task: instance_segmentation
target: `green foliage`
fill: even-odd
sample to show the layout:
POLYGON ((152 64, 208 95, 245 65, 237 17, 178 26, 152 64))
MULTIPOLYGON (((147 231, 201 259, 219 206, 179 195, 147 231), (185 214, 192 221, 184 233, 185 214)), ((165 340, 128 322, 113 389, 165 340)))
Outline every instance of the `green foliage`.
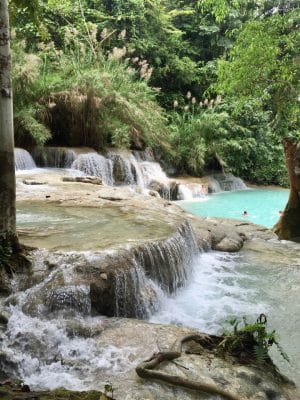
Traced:
POLYGON ((242 357, 240 356, 246 357, 250 360, 254 358, 258 363, 262 364, 269 361, 269 348, 274 344, 276 345, 282 357, 289 362, 289 358, 280 345, 277 340, 276 330, 269 332, 267 330, 267 317, 261 313, 256 322, 251 324, 248 323, 245 317, 241 320, 235 318, 226 322, 230 326, 230 330, 226 329, 223 333, 225 339, 219 344, 220 351, 235 356, 242 357), (242 327, 238 326, 243 323, 242 327))
POLYGON ((297 21, 297 13, 292 10, 283 15, 274 12, 271 17, 247 22, 243 27, 231 51, 229 60, 220 60, 218 71, 219 80, 218 89, 232 95, 238 93, 240 102, 246 101, 250 96, 261 100, 262 104, 273 112, 273 128, 282 136, 294 134, 299 130, 298 103, 300 69, 297 61, 299 52, 299 33, 296 29, 297 21))
POLYGON ((180 169, 193 174, 202 174, 206 168, 213 169, 221 169, 239 176, 247 180, 263 184, 274 183, 286 185, 286 174, 281 146, 270 128, 270 113, 261 110, 255 99, 241 105, 232 98, 222 102, 220 96, 215 99, 199 101, 192 97, 179 102, 171 115, 170 134, 169 138, 172 146, 175 150, 174 154, 169 155, 172 162, 180 169))
POLYGON ((96 26, 90 26, 86 35, 74 28, 65 28, 64 50, 57 48, 53 42, 39 43, 39 51, 35 54, 27 53, 22 42, 17 42, 14 50, 16 62, 14 69, 16 143, 29 144, 29 134, 35 144, 44 144, 50 137, 50 129, 56 144, 92 146, 100 150, 108 146, 129 147, 160 146, 166 133, 166 119, 163 111, 155 101, 156 92, 148 86, 147 81, 151 72, 145 63, 135 69, 124 59, 128 52, 126 48, 114 48, 106 57, 96 38, 97 30, 96 26))
POLYGON ((298 45, 297 18, 294 0, 286 4, 280 0, 221 0, 215 1, 171 0, 70 0, 61 2, 57 0, 39 0, 36 9, 11 2, 17 38, 14 42, 14 84, 16 143, 28 145, 50 143, 72 145, 89 145, 99 149, 109 146, 141 148, 147 145, 154 148, 163 146, 165 155, 181 171, 199 175, 212 168, 220 168, 257 183, 286 184, 286 176, 279 135, 296 137, 299 132, 298 94, 299 68, 297 64, 298 45), (222 91, 223 101, 218 104, 204 104, 205 99, 215 99, 222 91), (188 91, 192 91, 197 103, 183 96, 188 91), (174 100, 180 104, 173 108, 174 100))

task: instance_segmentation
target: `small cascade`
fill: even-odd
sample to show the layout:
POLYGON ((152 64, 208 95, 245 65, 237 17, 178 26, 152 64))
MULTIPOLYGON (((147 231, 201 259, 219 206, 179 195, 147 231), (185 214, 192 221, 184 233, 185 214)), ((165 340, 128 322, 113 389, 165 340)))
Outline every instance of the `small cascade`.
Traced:
POLYGON ((86 154, 80 154, 77 158, 72 164, 71 168, 80 170, 81 171, 88 175, 96 176, 101 177, 104 183, 108 185, 114 185, 113 172, 113 165, 112 161, 98 154, 94 153, 88 153, 86 154))
POLYGON ((49 312, 53 313, 54 312, 62 310, 67 310, 69 315, 71 310, 79 313, 83 315, 90 315, 91 311, 90 290, 89 286, 83 285, 72 285, 70 286, 64 286, 50 289, 47 293, 45 301, 45 304, 49 312))
POLYGON ((82 390, 103 389, 101 382, 97 387, 95 372, 103 374, 107 372, 110 376, 127 371, 134 368, 134 363, 130 361, 132 352, 131 348, 119 348, 113 345, 102 345, 99 339, 101 340, 101 333, 107 321, 101 317, 86 319, 77 318, 71 319, 64 319, 60 317, 52 318, 37 318, 25 314, 15 306, 10 309, 11 315, 6 332, 2 334, 0 346, 1 350, 0 368, 2 372, 8 373, 11 378, 21 379, 32 388, 39 390, 63 387, 73 390, 82 390))
POLYGON ((136 150, 132 151, 132 153, 135 158, 138 162, 148 161, 149 162, 155 162, 155 159, 152 150, 149 148, 147 148, 143 151, 138 151, 136 150))
POLYGON ((206 184, 207 182, 208 188, 208 192, 211 193, 217 193, 222 191, 221 187, 218 181, 212 176, 206 176, 205 179, 206 184))
POLYGON ((189 183, 187 184, 179 184, 178 187, 178 200, 192 200, 196 198, 203 198, 207 193, 207 186, 202 184, 193 183, 189 183))
POLYGON ((230 173, 218 174, 204 177, 206 184, 207 182, 209 192, 212 193, 217 193, 223 191, 229 191, 244 190, 248 189, 244 182, 240 178, 236 177, 230 173))
POLYGON ((54 147, 46 146, 42 148, 36 147, 33 152, 33 156, 37 164, 42 167, 66 168, 71 168, 72 164, 77 157, 77 153, 73 149, 65 147, 54 147))
POLYGON ((16 170, 27 170, 36 168, 36 165, 32 157, 29 152, 24 149, 19 148, 15 148, 14 151, 15 160, 15 164, 16 170))
POLYGON ((137 248, 135 252, 136 258, 139 264, 143 266, 147 276, 151 277, 155 282, 159 283, 164 291, 168 293, 172 293, 176 291, 176 289, 183 286, 191 274, 191 268, 192 262, 198 251, 195 237, 192 229, 189 223, 185 222, 177 231, 174 236, 168 239, 144 245, 137 248))
POLYGON ((246 190, 248 188, 247 187, 241 178, 236 177, 230 173, 226 173, 228 174, 220 174, 214 175, 214 177, 218 182, 221 188, 221 190, 226 191, 246 190))
POLYGON ((169 179, 165 173, 162 169, 159 163, 147 161, 139 162, 140 165, 144 183, 144 186, 150 189, 158 192, 162 198, 169 200, 171 199, 170 190, 170 183, 169 179))
POLYGON ((131 162, 129 158, 126 157, 122 154, 110 152, 108 156, 112 163, 113 167, 113 172, 114 182, 117 184, 121 184, 132 185, 136 183, 136 171, 131 162))
POLYGON ((193 191, 185 185, 184 184, 180 184, 178 188, 178 200, 192 200, 194 196, 193 195, 193 191))
POLYGON ((71 389, 84 390, 95 388, 95 382, 90 380, 95 372, 113 374, 130 370, 134 367, 130 361, 131 348, 119 349, 113 346, 102 346, 101 341, 101 332, 108 322, 103 315, 139 318, 147 318, 158 311, 165 292, 170 293, 183 286, 191 275, 193 259, 197 252, 197 247, 191 226, 187 222, 182 224, 170 238, 111 253, 101 252, 49 252, 45 250, 35 250, 31 255, 34 276, 15 279, 14 284, 16 291, 6 302, 6 311, 10 316, 6 330, 0 333, 0 369, 13 377, 22 379, 29 385, 35 388, 55 388, 61 386, 71 389))
POLYGON ((134 260, 132 268, 128 271, 119 272, 115 277, 115 316, 142 318, 147 318, 159 309, 159 297, 161 291, 158 285, 153 282, 150 278, 147 278, 144 271, 138 263, 134 260))
POLYGON ((163 170, 162 169, 159 163, 155 162, 153 162, 146 161, 140 163, 142 173, 144 181, 146 186, 149 186, 153 180, 154 181, 161 182, 167 184, 169 180, 167 176, 163 170))
POLYGON ((140 152, 134 152, 122 151, 116 152, 111 150, 108 154, 109 159, 112 160, 113 166, 113 174, 115 183, 118 184, 136 185, 142 188, 145 188, 144 178, 142 173, 140 164, 134 154, 140 152))

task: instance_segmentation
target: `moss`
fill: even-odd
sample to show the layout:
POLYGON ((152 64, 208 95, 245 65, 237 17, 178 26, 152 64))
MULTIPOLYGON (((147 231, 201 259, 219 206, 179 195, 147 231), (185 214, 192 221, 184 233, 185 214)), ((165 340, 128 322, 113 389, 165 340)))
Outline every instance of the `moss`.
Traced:
MULTIPOLYGON (((0 398, 3 400, 66 400, 99 400, 101 395, 103 395, 103 393, 99 391, 77 392, 64 389, 58 389, 53 391, 33 392, 23 392, 20 387, 13 388, 9 385, 0 385, 0 398)), ((111 398, 106 396, 107 400, 110 400, 111 398)))

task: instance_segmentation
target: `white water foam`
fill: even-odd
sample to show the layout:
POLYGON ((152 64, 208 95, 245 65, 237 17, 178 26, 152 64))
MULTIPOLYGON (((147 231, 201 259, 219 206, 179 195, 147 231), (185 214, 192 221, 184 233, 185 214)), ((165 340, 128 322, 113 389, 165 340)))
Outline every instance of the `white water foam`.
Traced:
POLYGON ((36 165, 32 157, 29 152, 24 149, 19 148, 15 148, 14 151, 15 162, 15 166, 16 170, 30 170, 36 168, 36 165))
POLYGON ((236 259, 239 255, 232 255, 225 253, 216 253, 212 252, 199 255, 193 266, 193 276, 190 283, 184 288, 177 292, 176 296, 165 297, 161 310, 150 319, 150 322, 176 324, 194 327, 206 332, 214 334, 219 333, 222 329, 222 323, 231 317, 246 315, 256 317, 262 312, 266 313, 269 307, 265 304, 256 302, 256 291, 253 287, 257 278, 237 269, 236 259))
MULTIPOLYGON (((46 320, 26 315, 17 307, 11 307, 12 316, 9 321, 2 348, 10 362, 17 366, 19 376, 31 387, 35 389, 52 389, 60 387, 64 387, 74 390, 85 390, 102 388, 104 384, 95 382, 97 374, 122 374, 135 367, 134 356, 135 349, 130 347, 119 348, 113 345, 104 346, 99 338, 77 336, 72 334, 67 328, 68 320, 58 319, 46 320)), ((100 327, 106 324, 105 319, 98 317, 82 319, 78 317, 77 322, 91 329, 100 327)))

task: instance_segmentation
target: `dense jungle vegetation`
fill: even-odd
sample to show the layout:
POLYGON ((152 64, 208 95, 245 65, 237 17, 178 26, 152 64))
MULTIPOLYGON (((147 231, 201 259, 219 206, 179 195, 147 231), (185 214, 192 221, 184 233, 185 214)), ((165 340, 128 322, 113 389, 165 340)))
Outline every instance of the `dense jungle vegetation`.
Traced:
POLYGON ((258 183, 286 184, 286 172, 281 141, 283 137, 297 137, 299 131, 299 11, 296 1, 268 0, 202 0, 36 0, 33 19, 31 9, 11 1, 13 33, 13 64, 15 128, 16 144, 29 148, 35 145, 56 144, 75 146, 86 145, 101 150, 112 146, 139 149, 149 146, 160 156, 176 167, 177 172, 201 175, 207 170, 224 170, 258 183))

